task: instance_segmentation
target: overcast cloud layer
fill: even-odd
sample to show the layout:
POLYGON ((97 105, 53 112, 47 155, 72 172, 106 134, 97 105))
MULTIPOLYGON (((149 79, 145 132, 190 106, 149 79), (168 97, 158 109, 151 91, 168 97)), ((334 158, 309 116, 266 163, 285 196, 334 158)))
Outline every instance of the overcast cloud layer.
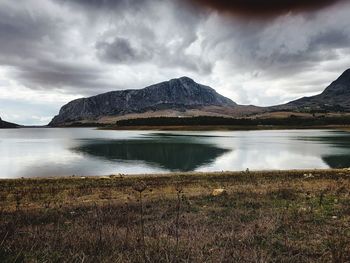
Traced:
POLYGON ((220 11, 190 5, 184 0, 69 0, 29 0, 23 1, 1 0, 0 5, 0 115, 3 119, 24 124, 46 124, 58 111, 61 106, 73 99, 119 89, 139 89, 151 84, 182 76, 189 76, 198 82, 212 86, 220 93, 241 104, 253 104, 263 106, 281 103, 304 96, 318 93, 350 66, 350 2, 341 1, 318 10, 282 12, 264 19, 247 16, 226 15, 220 11))

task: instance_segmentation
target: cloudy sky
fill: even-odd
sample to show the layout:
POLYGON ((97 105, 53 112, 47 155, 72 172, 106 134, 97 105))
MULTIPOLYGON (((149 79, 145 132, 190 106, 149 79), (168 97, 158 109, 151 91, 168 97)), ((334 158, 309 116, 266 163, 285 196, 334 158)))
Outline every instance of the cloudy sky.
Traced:
POLYGON ((47 124, 62 105, 73 99, 121 89, 139 89, 151 84, 183 76, 188 76, 199 82, 213 87, 220 93, 241 104, 252 104, 263 106, 278 104, 297 98, 318 93, 350 66, 350 1, 308 0, 265 1, 255 0, 218 1, 200 0, 143 0, 0 0, 0 116, 4 119, 22 124, 47 124))

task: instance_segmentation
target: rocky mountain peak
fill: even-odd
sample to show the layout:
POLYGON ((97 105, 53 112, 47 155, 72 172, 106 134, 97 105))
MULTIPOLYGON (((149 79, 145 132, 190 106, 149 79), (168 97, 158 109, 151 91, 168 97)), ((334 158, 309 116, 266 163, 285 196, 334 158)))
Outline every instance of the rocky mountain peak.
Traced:
POLYGON ((1 116, 0 118, 0 129, 5 128, 16 128, 20 126, 18 125, 13 123, 7 122, 1 119, 1 116))
POLYGON ((339 78, 331 83, 321 94, 314 96, 310 97, 306 97, 290 102, 284 105, 278 106, 272 108, 293 110, 302 111, 306 110, 307 111, 321 112, 326 111, 350 111, 350 69, 347 69, 339 78))
POLYGON ((192 79, 186 76, 182 76, 184 77, 181 77, 177 79, 172 79, 174 80, 178 80, 183 83, 192 83, 196 82, 192 79))
MULTIPOLYGON (((319 96, 333 97, 345 95, 350 95, 350 69, 349 69, 345 71, 338 79, 331 83, 331 85, 326 88, 325 91, 319 96)), ((344 98, 345 99, 349 99, 348 97, 344 98)))
POLYGON ((153 111, 166 110, 172 110, 183 111, 189 109, 198 109, 207 106, 219 106, 232 107, 237 105, 233 101, 219 94, 213 89, 207 86, 202 85, 187 77, 180 77, 182 78, 173 79, 163 82, 138 90, 126 90, 109 92, 88 98, 84 98, 73 101, 63 106, 58 115, 51 121, 50 125, 55 126, 63 125, 70 122, 78 122, 82 120, 92 120, 107 116, 121 116, 127 114, 141 113, 153 111))
POLYGON ((348 69, 334 82, 332 83, 341 84, 345 84, 349 86, 350 86, 350 69, 348 69))

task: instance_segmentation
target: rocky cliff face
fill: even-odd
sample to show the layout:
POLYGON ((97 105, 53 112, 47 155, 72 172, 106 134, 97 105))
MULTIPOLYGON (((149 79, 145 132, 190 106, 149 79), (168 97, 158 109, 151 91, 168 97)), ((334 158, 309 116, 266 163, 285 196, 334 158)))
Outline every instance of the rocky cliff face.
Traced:
POLYGON ((59 126, 74 122, 78 122, 82 120, 94 120, 103 116, 112 116, 151 111, 165 110, 169 109, 174 110, 182 110, 191 109, 208 106, 219 106, 232 107, 237 105, 233 101, 219 94, 212 88, 197 83, 191 79, 186 77, 182 77, 150 86, 140 90, 127 90, 110 92, 88 98, 77 99, 63 106, 60 111, 59 115, 55 116, 49 125, 52 126, 59 126))
POLYGON ((305 97, 288 103, 284 105, 278 106, 283 108, 295 110, 300 110, 307 109, 316 111, 320 110, 339 111, 350 111, 350 69, 348 69, 335 81, 329 86, 324 90, 324 92, 318 95, 310 97, 305 97))
POLYGON ((0 129, 5 128, 18 128, 19 126, 19 125, 12 123, 7 122, 2 120, 0 116, 0 129))

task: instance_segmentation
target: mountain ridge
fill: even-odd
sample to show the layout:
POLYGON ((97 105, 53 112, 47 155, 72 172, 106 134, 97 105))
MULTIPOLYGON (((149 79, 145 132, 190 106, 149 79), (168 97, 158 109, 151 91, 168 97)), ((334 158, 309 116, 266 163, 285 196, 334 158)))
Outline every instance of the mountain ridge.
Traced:
POLYGON ((334 112, 338 113, 345 112, 350 113, 350 69, 347 69, 343 74, 334 81, 321 93, 317 95, 309 97, 304 97, 281 105, 266 107, 248 106, 240 105, 223 96, 218 93, 211 87, 199 84, 187 77, 178 78, 152 85, 142 89, 133 89, 117 91, 112 91, 87 98, 83 98, 72 101, 62 107, 58 115, 54 117, 48 126, 64 126, 79 123, 95 123, 112 124, 121 119, 134 118, 164 117, 180 117, 213 116, 237 118, 243 117, 258 118, 269 118, 275 116, 279 112, 287 112, 281 116, 289 116, 293 113, 316 113, 334 112))
POLYGON ((331 110, 338 111, 350 111, 350 69, 347 69, 321 93, 315 96, 305 97, 289 102, 285 104, 271 107, 272 108, 276 108, 294 110, 324 111, 326 110, 331 111, 331 110))
POLYGON ((113 91, 86 98, 77 99, 68 103, 61 108, 59 114, 53 118, 49 125, 52 126, 58 126, 63 125, 68 122, 77 122, 88 119, 93 120, 105 116, 120 116, 128 114, 143 113, 150 111, 173 110, 177 110, 184 113, 186 110, 195 109, 212 106, 223 107, 234 107, 238 105, 231 100, 219 94, 211 87, 199 84, 187 77, 182 77, 177 79, 173 79, 146 87, 142 89, 133 89, 117 91, 113 91))
POLYGON ((21 126, 18 125, 13 123, 7 122, 1 119, 1 116, 0 118, 0 129, 7 128, 17 128, 21 126))

